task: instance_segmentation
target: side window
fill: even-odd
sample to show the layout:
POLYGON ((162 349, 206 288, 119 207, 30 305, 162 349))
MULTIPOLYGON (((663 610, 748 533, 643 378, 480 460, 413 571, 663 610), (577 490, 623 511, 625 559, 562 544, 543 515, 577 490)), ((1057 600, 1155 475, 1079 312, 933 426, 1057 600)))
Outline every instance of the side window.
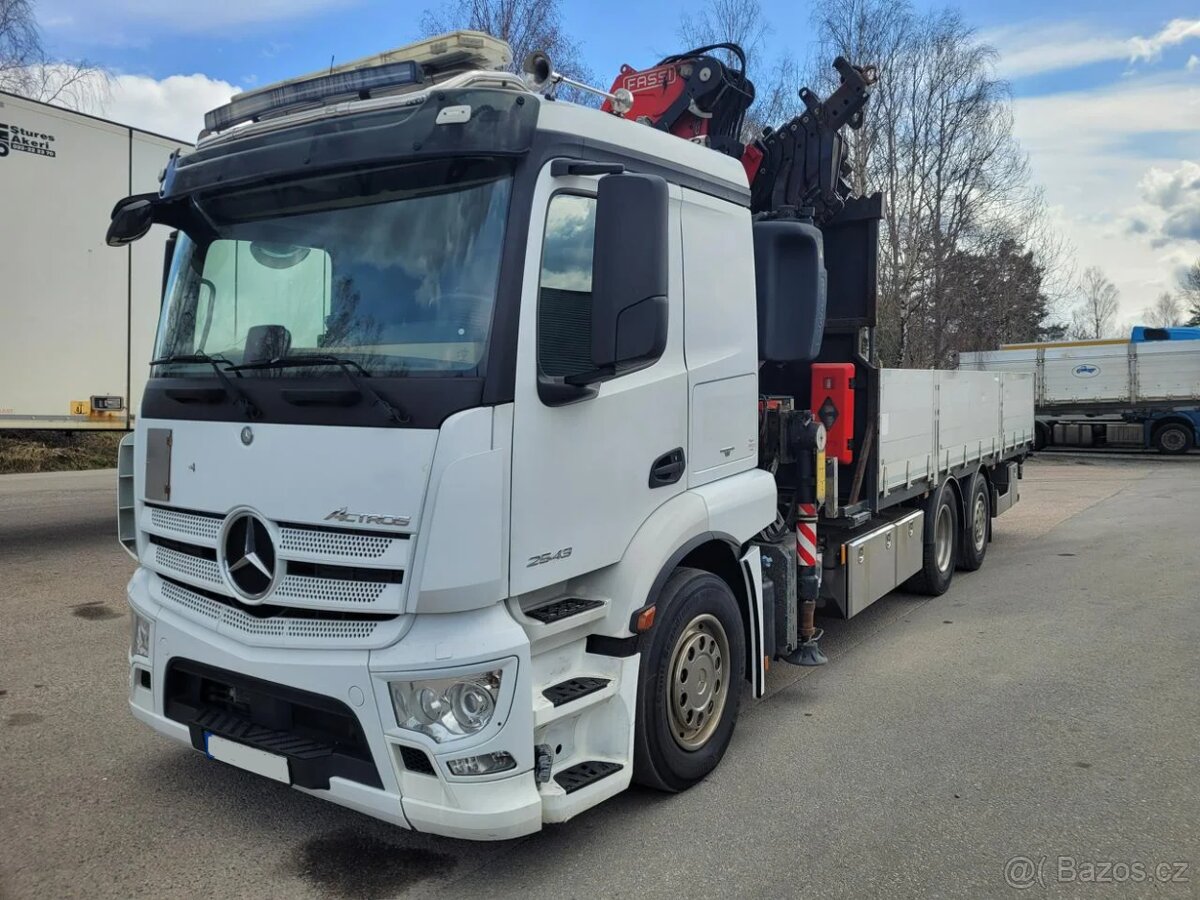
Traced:
POLYGON ((552 197, 548 208, 539 285, 538 318, 538 364, 542 374, 558 377, 591 370, 592 257, 594 240, 596 198, 569 194, 559 194, 552 197))

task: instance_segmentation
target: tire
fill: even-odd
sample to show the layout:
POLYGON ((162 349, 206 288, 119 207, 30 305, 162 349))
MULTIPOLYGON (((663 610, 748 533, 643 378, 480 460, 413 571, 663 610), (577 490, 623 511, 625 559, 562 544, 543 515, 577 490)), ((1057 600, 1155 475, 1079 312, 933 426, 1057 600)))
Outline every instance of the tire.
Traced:
POLYGON ((1168 423, 1158 428, 1153 434, 1153 444, 1160 453, 1167 455, 1180 455, 1185 454, 1191 450, 1194 444, 1194 438, 1191 429, 1180 423, 1168 423))
POLYGON ((707 571, 681 567, 670 576, 657 602, 657 623, 648 633, 648 646, 643 648, 640 667, 634 742, 634 780, 643 785, 669 792, 680 792, 700 781, 718 765, 728 747, 738 715, 745 664, 745 640, 742 617, 734 593, 724 581, 707 571), (692 685, 699 685, 700 694, 687 692, 692 685))
POLYGON ((1033 451, 1040 451, 1050 444, 1050 434, 1049 427, 1041 423, 1036 423, 1034 432, 1033 451))
POLYGON ((933 540, 924 546, 922 569, 904 585, 907 590, 938 597, 949 588, 956 566, 956 552, 960 537, 958 503, 956 493, 947 481, 938 493, 936 502, 927 507, 926 514, 934 517, 932 529, 933 540))
POLYGON ((965 508, 967 518, 961 531, 958 558, 958 569, 965 571, 977 571, 982 565, 987 551, 990 535, 991 498, 988 483, 982 473, 976 473, 972 480, 970 490, 967 494, 968 501, 965 508))

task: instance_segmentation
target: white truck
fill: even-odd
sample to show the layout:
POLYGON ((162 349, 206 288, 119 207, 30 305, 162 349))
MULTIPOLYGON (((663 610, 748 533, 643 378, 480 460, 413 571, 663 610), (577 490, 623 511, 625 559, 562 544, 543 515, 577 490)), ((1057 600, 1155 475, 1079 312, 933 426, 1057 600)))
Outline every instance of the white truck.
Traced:
POLYGON ((0 272, 3 276, 3 305, 0 309, 0 429, 128 429, 139 404, 155 334, 161 286, 165 231, 118 254, 105 246, 102 232, 119 195, 155 189, 170 153, 187 143, 0 91, 0 195, 3 199, 5 238, 0 244, 0 272))
POLYGON ((1168 455, 1185 454, 1200 444, 1200 328, 1135 326, 1129 339, 1101 340, 1006 345, 995 351, 960 353, 960 370, 1033 374, 1035 381, 1035 449, 1050 447, 1152 449, 1168 455))
POLYGON ((688 788, 717 766, 729 743, 745 686, 761 697, 770 662, 823 663, 813 609, 852 616, 904 582, 935 595, 985 559, 992 518, 1012 504, 1034 425, 1029 375, 881 370, 870 363, 880 196, 852 197, 840 177, 842 123, 860 121, 873 73, 840 62, 842 89, 751 149, 732 146, 749 81, 703 47, 620 77, 650 93, 614 84, 601 111, 553 99, 558 78, 543 55, 527 60, 527 80, 501 70, 508 48, 478 33, 459 33, 236 98, 208 116, 197 150, 172 158, 160 190, 119 203, 107 239, 121 247, 159 225, 175 229, 154 363, 134 433, 121 446, 120 540, 140 564, 127 589, 133 613, 129 705, 140 721, 204 754, 409 829, 475 839, 511 838, 569 818, 638 782, 673 792, 688 788))

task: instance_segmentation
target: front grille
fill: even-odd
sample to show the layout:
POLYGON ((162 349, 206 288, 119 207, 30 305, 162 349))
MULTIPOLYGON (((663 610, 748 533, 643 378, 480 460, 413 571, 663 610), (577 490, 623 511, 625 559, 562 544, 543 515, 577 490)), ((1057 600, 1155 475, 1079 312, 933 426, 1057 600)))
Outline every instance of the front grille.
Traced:
POLYGON ((211 559, 155 543, 153 547, 154 559, 157 568, 161 571, 167 571, 216 586, 223 585, 219 567, 215 559, 211 559))
MULTIPOLYGON (((267 532, 272 541, 281 574, 276 585, 263 600, 290 608, 344 610, 397 614, 403 611, 404 579, 412 543, 409 535, 359 531, 321 526, 267 522, 267 532)), ((146 504, 140 522, 148 540, 144 563, 160 575, 200 591, 235 599, 217 560, 224 539, 227 516, 146 504)), ((337 638, 338 634, 316 634, 310 626, 290 630, 280 625, 252 621, 229 626, 246 634, 286 636, 303 632, 308 638, 323 637, 337 638)), ((209 612, 198 613, 204 618, 220 620, 220 615, 209 612)), ((205 605, 201 601, 188 600, 189 608, 205 605)), ((361 628, 354 630, 354 637, 367 637, 361 628)))
POLYGON ((192 619, 246 643, 262 646, 347 648, 353 646, 384 646, 399 636, 403 623, 400 617, 290 608, 272 605, 247 607, 230 598, 162 579, 159 590, 162 599, 192 619))
POLYGON ((274 595, 281 600, 309 599, 330 603, 352 603, 356 604, 376 602, 387 588, 387 584, 380 582, 360 582, 337 579, 314 578, 289 574, 282 579, 274 595))
POLYGON ((281 528, 280 550, 313 556, 333 556, 375 559, 383 556, 396 540, 405 540, 408 536, 396 537, 335 531, 324 529, 285 526, 281 528))
POLYGON ((210 541, 216 541, 223 521, 220 517, 211 516, 158 507, 150 507, 150 520, 153 525, 163 531, 210 541))

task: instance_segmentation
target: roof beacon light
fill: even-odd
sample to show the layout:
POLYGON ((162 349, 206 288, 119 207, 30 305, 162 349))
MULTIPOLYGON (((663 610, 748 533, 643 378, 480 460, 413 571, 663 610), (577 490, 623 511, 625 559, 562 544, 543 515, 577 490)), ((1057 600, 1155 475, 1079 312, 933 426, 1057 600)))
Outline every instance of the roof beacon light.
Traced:
POLYGON ((507 43, 480 32, 456 31, 332 67, 327 70, 280 82, 236 95, 229 103, 205 114, 205 134, 222 131, 238 124, 299 107, 319 105, 334 98, 368 97, 373 91, 398 89, 435 82, 458 72, 474 69, 503 69, 512 63, 512 53, 507 43))
POLYGON ((422 83, 424 77, 420 66, 412 61, 402 61, 371 68, 355 69, 298 81, 287 82, 260 90, 237 95, 227 104, 205 114, 205 130, 210 133, 222 131, 234 125, 260 118, 265 114, 323 102, 331 98, 361 96, 382 88, 391 88, 422 83))

